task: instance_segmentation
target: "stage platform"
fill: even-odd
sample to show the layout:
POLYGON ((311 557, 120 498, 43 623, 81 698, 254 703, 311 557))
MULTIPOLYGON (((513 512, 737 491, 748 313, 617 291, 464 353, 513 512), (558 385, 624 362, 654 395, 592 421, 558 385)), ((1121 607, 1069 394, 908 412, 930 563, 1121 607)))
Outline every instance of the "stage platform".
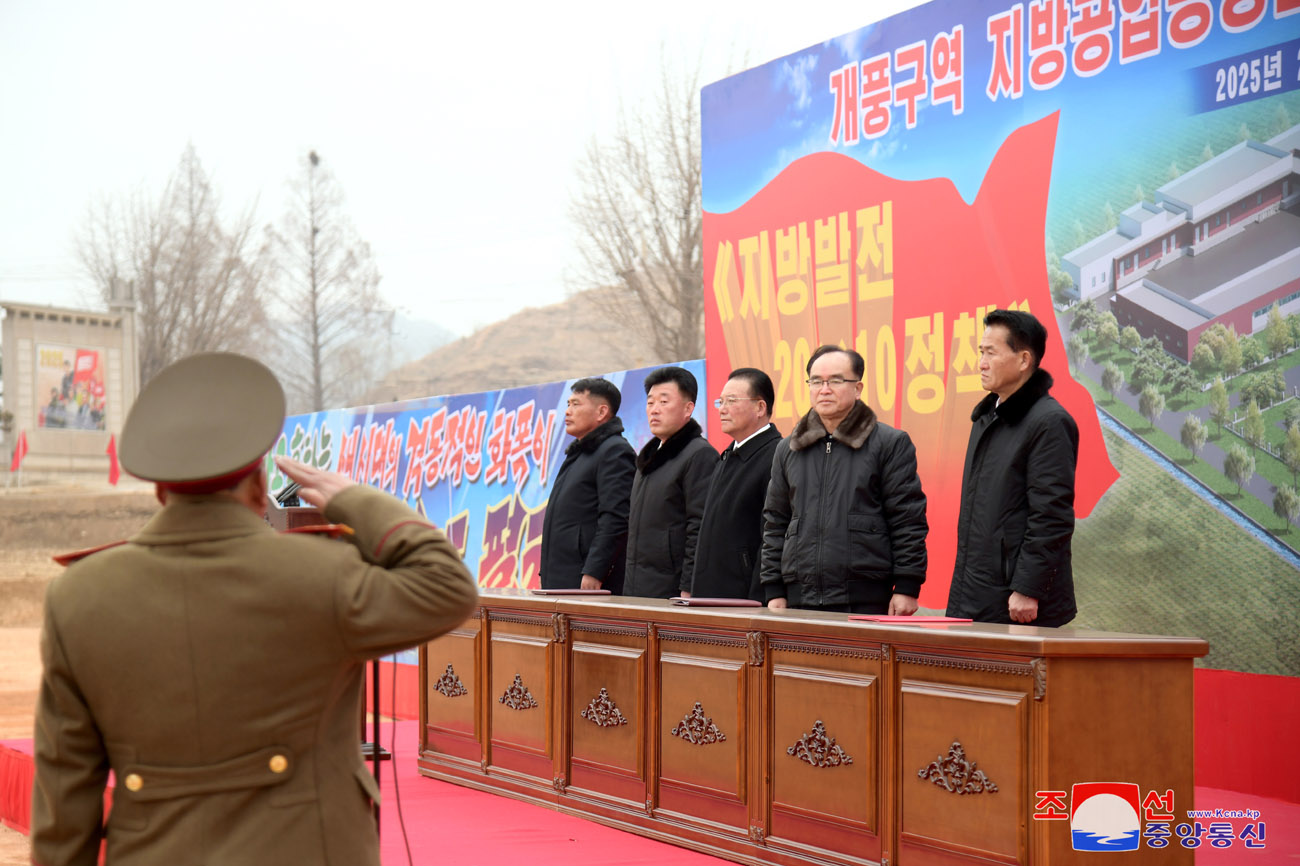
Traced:
MULTIPOLYGON (((474 863, 489 866, 527 862, 532 866, 569 866, 576 862, 599 862, 604 866, 721 866, 729 862, 528 804, 423 777, 417 773, 418 723, 412 720, 384 724, 381 734, 384 747, 394 748, 396 760, 383 766, 382 859, 384 866, 401 866, 408 862, 402 827, 404 823, 413 866, 453 863, 474 863)), ((1300 805, 1227 791, 1197 787, 1196 809, 1257 810, 1267 829, 1264 849, 1247 849, 1237 840, 1230 848, 1212 848, 1207 841, 1197 852, 1197 864, 1263 866, 1286 866, 1300 862, 1300 805)), ((23 833, 28 829, 33 768, 31 740, 0 741, 0 822, 23 833)), ((1152 863, 1158 862, 1159 852, 1145 852, 1152 863)))

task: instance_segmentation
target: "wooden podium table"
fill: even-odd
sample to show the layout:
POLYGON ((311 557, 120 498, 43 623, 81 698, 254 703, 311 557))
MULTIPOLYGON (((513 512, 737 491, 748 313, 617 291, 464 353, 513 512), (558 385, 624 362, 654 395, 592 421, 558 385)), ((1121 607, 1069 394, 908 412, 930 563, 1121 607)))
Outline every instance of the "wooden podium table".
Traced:
MULTIPOLYGON (((758 864, 1095 864, 1096 854, 1073 851, 1069 820, 1034 818, 1069 806, 1042 802, 1039 791, 1071 792, 1074 783, 1135 783, 1142 798, 1174 792, 1172 830, 1193 804, 1193 660, 1209 650, 1200 639, 975 624, 891 625, 848 622, 844 615, 748 608, 683 608, 658 600, 538 596, 511 590, 484 592, 478 612, 461 627, 420 649, 422 774, 537 803, 735 861, 758 864)), ((1173 837, 1159 852, 1142 843, 1140 858, 1190 866, 1194 856, 1173 837)))

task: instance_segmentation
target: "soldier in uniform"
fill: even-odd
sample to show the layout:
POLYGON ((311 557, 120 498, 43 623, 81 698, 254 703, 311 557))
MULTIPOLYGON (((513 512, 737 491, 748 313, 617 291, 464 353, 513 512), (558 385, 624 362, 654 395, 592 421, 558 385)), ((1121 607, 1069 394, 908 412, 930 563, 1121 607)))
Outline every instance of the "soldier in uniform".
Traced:
POLYGON ((121 434, 121 463, 133 475, 154 482, 162 508, 135 537, 82 557, 49 585, 41 644, 44 667, 37 712, 31 839, 34 864, 95 864, 105 839, 107 864, 380 864, 371 806, 379 795, 360 755, 357 719, 364 662, 432 639, 460 623, 476 605, 476 584, 445 536, 396 498, 294 461, 277 458, 279 469, 302 485, 299 497, 351 531, 346 543, 310 533, 276 534, 264 521, 266 498, 265 455, 278 436, 284 419, 284 393, 267 367, 240 355, 217 353, 185 358, 152 378, 133 407, 121 434), (103 796, 109 770, 117 776, 110 816, 103 822, 103 796))

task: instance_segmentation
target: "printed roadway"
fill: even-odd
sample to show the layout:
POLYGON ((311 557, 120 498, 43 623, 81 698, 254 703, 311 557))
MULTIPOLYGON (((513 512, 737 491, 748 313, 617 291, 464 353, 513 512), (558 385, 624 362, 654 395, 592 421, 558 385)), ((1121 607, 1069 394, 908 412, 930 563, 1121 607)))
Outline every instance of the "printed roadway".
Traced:
MULTIPOLYGON (((1197 459, 1203 460, 1223 475, 1227 447, 1238 444, 1245 445, 1243 440, 1226 430, 1218 442, 1208 438, 1197 459)), ((1156 421, 1155 428, 1163 432, 1179 444, 1180 453, 1168 453, 1168 449, 1159 449, 1173 462, 1185 456, 1186 449, 1181 445, 1181 427, 1188 412, 1165 410, 1156 421)), ((1257 472, 1241 488, 1243 495, 1251 496, 1260 501, 1268 512, 1272 514, 1272 503, 1276 488, 1272 482, 1257 472)), ((1127 383, 1112 396, 1140 416, 1140 394, 1133 391, 1131 383, 1127 383)), ((1098 384, 1102 376, 1102 365, 1090 357, 1084 364, 1081 372, 1098 384)), ((1300 366, 1294 366, 1284 372, 1288 391, 1300 385, 1300 366)), ((1213 435, 1219 426, 1211 421, 1209 407, 1202 407, 1190 413, 1197 415, 1213 435)), ((1234 391, 1229 394, 1230 404, 1235 411, 1240 411, 1240 394, 1234 391)), ((1135 435, 1146 440, 1151 427, 1134 429, 1130 428, 1135 435)), ((1102 397, 1097 403, 1101 409, 1110 409, 1102 397)), ((1265 529, 1276 534, 1276 526, 1266 525, 1265 529)), ((1290 546, 1295 547, 1295 541, 1284 540, 1290 546)))

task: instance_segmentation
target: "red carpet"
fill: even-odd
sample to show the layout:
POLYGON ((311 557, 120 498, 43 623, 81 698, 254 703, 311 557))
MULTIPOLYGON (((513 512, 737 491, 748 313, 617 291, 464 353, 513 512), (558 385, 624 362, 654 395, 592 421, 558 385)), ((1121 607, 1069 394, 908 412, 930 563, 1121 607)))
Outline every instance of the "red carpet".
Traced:
MULTIPOLYGON (((598 862, 605 866, 631 866, 635 864, 666 864, 670 866, 721 866, 724 861, 521 802, 421 777, 415 767, 419 723, 409 721, 396 723, 396 762, 384 762, 381 846, 384 866, 402 866, 407 863, 392 770, 396 765, 403 814, 414 866, 451 863, 514 864, 529 862, 531 866, 569 866, 576 862, 598 862)), ((1286 866, 1300 862, 1300 805, 1236 792, 1197 787, 1195 809, 1257 810, 1266 827, 1265 848, 1248 850, 1240 840, 1225 848, 1213 849, 1207 841, 1197 851, 1197 863, 1258 866, 1286 866)), ((29 818, 32 771, 31 740, 0 741, 0 821, 26 833, 29 818)), ((383 725, 383 745, 390 749, 394 726, 383 725)), ((1229 821, 1238 832, 1246 822, 1242 818, 1229 821)), ((1207 827, 1214 818, 1203 818, 1200 822, 1207 827)))

